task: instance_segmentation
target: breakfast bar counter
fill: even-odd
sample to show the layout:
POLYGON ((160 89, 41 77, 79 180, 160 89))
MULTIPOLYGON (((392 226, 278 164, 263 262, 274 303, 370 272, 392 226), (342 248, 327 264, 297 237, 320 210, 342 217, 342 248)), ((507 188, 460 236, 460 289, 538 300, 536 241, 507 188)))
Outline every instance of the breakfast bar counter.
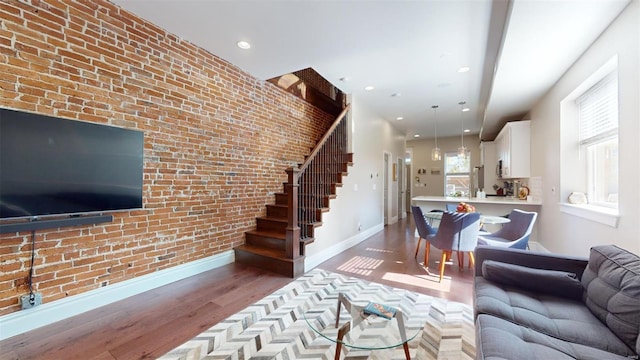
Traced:
POLYGON ((542 204, 540 201, 533 201, 521 200, 516 198, 498 197, 477 198, 455 197, 433 196, 418 196, 412 198, 412 203, 417 206, 420 206, 424 212, 435 210, 446 210, 446 204, 456 204, 463 202, 473 205, 477 211, 485 215, 502 216, 510 213, 514 209, 519 209, 525 211, 532 211, 539 212, 542 204))
MULTIPOLYGON (((539 213, 543 204, 539 201, 532 201, 522 200, 515 198, 500 197, 494 196, 483 198, 453 197, 435 196, 418 196, 412 198, 412 204, 420 207, 424 213, 434 210, 446 210, 446 204, 457 204, 464 202, 473 205, 480 214, 491 216, 503 216, 509 214, 514 209, 539 213)), ((536 225, 534 225, 534 230, 531 237, 531 241, 536 241, 536 225)), ((490 230, 497 230, 495 227, 490 230)))
POLYGON ((418 203, 442 203, 444 208, 444 203, 455 203, 464 202, 475 205, 478 204, 492 204, 516 206, 533 206, 538 207, 543 204, 539 201, 533 201, 521 200, 517 198, 512 198, 500 196, 491 196, 484 198, 455 197, 433 196, 419 196, 411 198, 413 202, 419 205, 418 203))

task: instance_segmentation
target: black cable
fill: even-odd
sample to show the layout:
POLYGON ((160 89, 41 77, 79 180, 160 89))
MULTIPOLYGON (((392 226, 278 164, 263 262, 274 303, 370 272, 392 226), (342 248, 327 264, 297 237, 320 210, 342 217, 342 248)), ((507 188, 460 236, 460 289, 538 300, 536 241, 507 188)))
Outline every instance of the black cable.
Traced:
POLYGON ((31 306, 35 306, 35 294, 33 290, 33 285, 32 283, 34 266, 35 250, 35 235, 36 231, 32 229, 32 235, 31 233, 32 241, 31 262, 30 267, 29 278, 28 283, 29 281, 29 302, 31 306))

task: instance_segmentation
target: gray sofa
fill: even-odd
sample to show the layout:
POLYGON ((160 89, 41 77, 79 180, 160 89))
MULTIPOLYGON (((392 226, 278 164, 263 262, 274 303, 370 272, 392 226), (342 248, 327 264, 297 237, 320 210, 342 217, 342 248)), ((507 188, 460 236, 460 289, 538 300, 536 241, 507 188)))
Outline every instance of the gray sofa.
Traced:
POLYGON ((588 259, 521 250, 479 246, 475 250, 476 262, 474 285, 474 304, 476 331, 476 359, 594 359, 618 359, 622 360, 637 359, 640 352, 640 257, 613 245, 592 247, 588 259))

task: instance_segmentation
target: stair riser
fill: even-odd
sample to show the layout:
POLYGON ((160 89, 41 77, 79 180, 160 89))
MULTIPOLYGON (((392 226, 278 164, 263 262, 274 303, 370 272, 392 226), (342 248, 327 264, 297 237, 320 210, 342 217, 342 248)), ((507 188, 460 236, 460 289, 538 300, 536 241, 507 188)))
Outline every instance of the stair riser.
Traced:
POLYGON ((287 218, 288 214, 288 208, 279 206, 266 205, 267 209, 267 216, 280 217, 287 218))
POLYGON ((264 269, 289 277, 296 277, 300 275, 304 272, 304 257, 300 257, 292 261, 271 258, 249 252, 239 249, 235 249, 235 258, 238 263, 250 264, 252 266, 264 269))
POLYGON ((330 194, 335 193, 336 185, 335 183, 332 183, 328 184, 306 184, 300 187, 304 190, 308 189, 312 189, 314 193, 323 194, 330 194))
POLYGON ((284 193, 278 193, 275 195, 276 201, 275 203, 278 205, 287 205, 288 203, 287 194, 283 192, 284 193))
POLYGON ((245 233, 246 239, 246 243, 250 245, 260 246, 262 247, 281 250, 285 251, 285 240, 281 239, 263 236, 249 233, 245 233))
MULTIPOLYGON (((307 236, 310 238, 314 238, 314 230, 316 226, 317 225, 311 224, 305 224, 307 225, 301 224, 300 227, 305 227, 307 231, 307 236)), ((316 224, 320 224, 319 221, 318 223, 314 223, 316 224)), ((301 239, 302 243, 304 239, 301 239)))
POLYGON ((268 230, 285 231, 287 226, 286 222, 275 221, 267 219, 259 218, 257 218, 257 229, 260 230, 268 230))
POLYGON ((313 208, 308 208, 304 209, 299 209, 300 214, 301 218, 315 220, 313 221, 321 222, 322 220, 323 209, 313 208))
POLYGON ((330 199, 328 196, 320 199, 313 199, 311 200, 303 199, 299 201, 300 207, 309 208, 329 208, 330 199))

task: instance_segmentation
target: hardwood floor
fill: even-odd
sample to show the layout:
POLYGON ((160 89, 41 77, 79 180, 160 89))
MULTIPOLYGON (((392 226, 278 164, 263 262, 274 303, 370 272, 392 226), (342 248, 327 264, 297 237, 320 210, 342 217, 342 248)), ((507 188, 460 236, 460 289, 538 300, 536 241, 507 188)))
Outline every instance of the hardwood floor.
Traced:
MULTIPOLYGON (((292 280, 276 274, 237 264, 231 264, 126 299, 5 340, 0 343, 0 359, 60 359, 105 360, 152 359, 160 356, 224 319, 287 284, 292 280)), ((441 252, 433 247, 430 256, 430 274, 422 265, 424 245, 415 260, 414 255, 417 238, 413 236, 415 228, 411 220, 402 220, 396 224, 388 226, 381 232, 318 266, 323 269, 471 305, 472 299, 472 270, 468 268, 460 271, 457 264, 447 266, 443 283, 438 283, 437 267, 441 252)))

